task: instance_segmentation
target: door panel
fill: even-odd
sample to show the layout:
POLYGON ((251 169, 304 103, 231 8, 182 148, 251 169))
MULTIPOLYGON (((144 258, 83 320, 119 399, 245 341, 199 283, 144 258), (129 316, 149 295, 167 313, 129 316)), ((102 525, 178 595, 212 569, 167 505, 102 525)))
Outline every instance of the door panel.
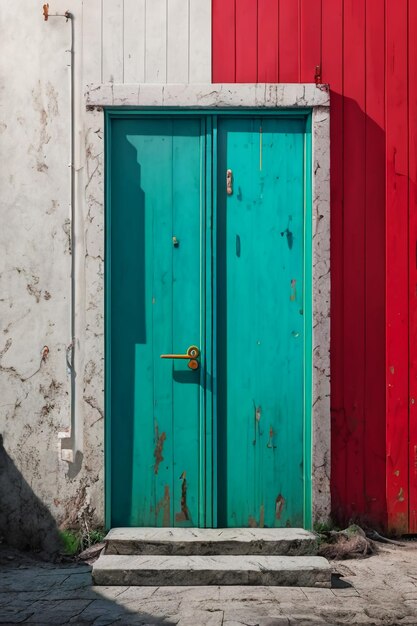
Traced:
POLYGON ((306 156, 306 117, 226 115, 211 119, 198 115, 114 117, 109 126, 107 186, 108 190, 106 267, 107 277, 106 409, 108 457, 106 473, 110 496, 108 525, 115 526, 203 526, 213 518, 218 527, 277 526, 304 526, 305 469, 303 460, 305 396, 305 311, 311 300, 304 301, 304 267, 306 156), (188 369, 186 360, 161 359, 161 354, 184 354, 193 343, 202 349, 199 370, 188 369), (232 194, 226 194, 226 171, 232 169, 232 194))
POLYGON ((217 313, 218 476, 218 526, 303 526, 304 469, 303 464, 303 423, 304 321, 303 317, 304 161, 305 120, 266 117, 257 119, 225 118, 219 121, 218 137, 217 313), (226 194, 226 172, 232 170, 233 194, 226 194))
POLYGON ((106 227, 111 230, 108 267, 110 271, 110 348, 106 356, 110 362, 111 408, 111 525, 154 526, 198 526, 199 496, 200 384, 201 368, 193 372, 185 360, 160 359, 160 355, 166 353, 184 354, 190 345, 201 345, 202 333, 200 314, 201 254, 201 220, 204 204, 202 196, 202 172, 204 149, 201 119, 166 118, 126 119, 113 119, 111 129, 111 218, 106 227))

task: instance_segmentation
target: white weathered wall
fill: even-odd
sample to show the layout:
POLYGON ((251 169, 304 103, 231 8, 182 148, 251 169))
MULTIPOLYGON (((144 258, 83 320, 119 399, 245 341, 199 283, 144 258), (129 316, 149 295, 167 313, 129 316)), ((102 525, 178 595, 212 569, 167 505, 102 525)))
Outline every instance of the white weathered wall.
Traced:
POLYGON ((93 82, 209 82, 211 73, 211 0, 49 0, 51 15, 69 9, 74 16, 75 42, 75 144, 76 198, 75 241, 70 241, 70 133, 69 74, 71 23, 59 16, 43 21, 42 11, 43 0, 17 0, 13 3, 0 2, 0 27, 2 46, 0 61, 0 250, 0 432, 4 447, 0 446, 0 531, 7 539, 53 548, 55 519, 65 527, 82 522, 91 525, 103 524, 103 205, 95 199, 102 198, 102 126, 90 127, 85 112, 85 84, 93 82), (70 344, 71 254, 75 250, 76 320, 74 421, 71 425, 71 387, 65 359, 66 347, 70 344), (42 360, 44 345, 50 350, 42 360))
POLYGON ((84 2, 84 45, 86 61, 85 74, 87 83, 183 83, 207 83, 211 81, 211 0, 89 0, 84 2))
MULTIPOLYGON (((69 425, 69 388, 65 362, 65 350, 70 341, 69 299, 70 295, 69 144, 68 54, 70 30, 63 19, 56 19, 53 24, 43 22, 41 4, 21 2, 0 4, 0 21, 2 48, 0 59, 1 98, 0 103, 0 199, 1 203, 0 256, 0 377, 0 432, 3 438, 4 450, 0 449, 0 533, 36 543, 36 537, 29 527, 34 508, 39 511, 36 523, 47 532, 51 532, 51 521, 37 499, 62 521, 71 511, 79 486, 66 478, 67 466, 60 458, 58 432, 69 425), (45 344, 50 349, 45 361, 41 363, 41 353, 45 344)), ((87 487, 98 475, 91 476, 84 468, 78 476, 87 487)), ((40 544, 45 545, 42 533, 40 544)))

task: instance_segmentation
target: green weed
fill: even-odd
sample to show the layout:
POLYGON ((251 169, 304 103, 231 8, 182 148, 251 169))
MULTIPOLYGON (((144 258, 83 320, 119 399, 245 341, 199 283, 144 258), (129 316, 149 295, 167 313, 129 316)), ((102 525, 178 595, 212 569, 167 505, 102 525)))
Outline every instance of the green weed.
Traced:
POLYGON ((88 531, 78 530, 63 530, 59 531, 62 547, 63 554, 67 556, 74 556, 93 545, 101 542, 104 538, 106 533, 105 533, 104 529, 98 528, 96 529, 92 529, 88 531))

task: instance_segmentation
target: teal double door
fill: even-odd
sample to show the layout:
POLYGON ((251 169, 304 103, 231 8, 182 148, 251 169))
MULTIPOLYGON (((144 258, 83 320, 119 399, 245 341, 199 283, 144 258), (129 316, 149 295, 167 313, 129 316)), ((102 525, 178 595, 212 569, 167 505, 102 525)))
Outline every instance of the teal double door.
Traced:
POLYGON ((311 287, 311 186, 311 137, 309 112, 298 114, 165 114, 112 111, 107 114, 106 285, 106 505, 108 526, 278 527, 310 525, 311 287))

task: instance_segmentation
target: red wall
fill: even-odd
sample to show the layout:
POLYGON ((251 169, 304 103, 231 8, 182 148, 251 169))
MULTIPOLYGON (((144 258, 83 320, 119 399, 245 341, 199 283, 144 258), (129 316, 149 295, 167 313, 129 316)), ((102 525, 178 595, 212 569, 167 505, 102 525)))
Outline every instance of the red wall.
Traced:
POLYGON ((316 66, 320 66, 321 82, 331 84, 331 246, 332 300, 331 305, 332 447, 332 504, 334 516, 341 524, 353 519, 401 532, 417 532, 417 246, 416 185, 417 151, 417 0, 213 0, 213 82, 315 82, 316 66))

